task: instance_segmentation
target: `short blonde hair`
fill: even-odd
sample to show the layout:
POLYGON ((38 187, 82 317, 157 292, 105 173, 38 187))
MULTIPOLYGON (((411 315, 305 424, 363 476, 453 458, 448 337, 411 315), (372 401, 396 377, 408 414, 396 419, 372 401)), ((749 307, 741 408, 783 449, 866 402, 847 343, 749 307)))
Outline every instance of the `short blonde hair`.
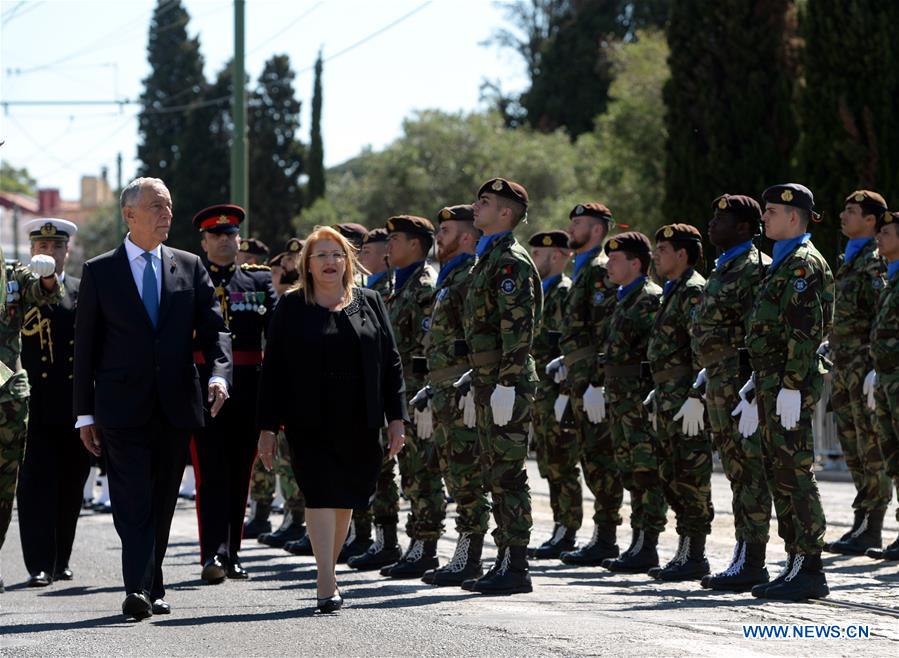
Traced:
POLYGON ((306 303, 311 304, 315 303, 314 296, 314 283, 309 266, 312 250, 318 241, 329 240, 337 243, 346 256, 346 264, 343 279, 344 301, 349 302, 352 297, 352 292, 355 287, 356 251, 349 241, 336 230, 330 227, 323 227, 317 226, 307 237, 299 257, 298 270, 301 276, 294 289, 303 289, 306 303))

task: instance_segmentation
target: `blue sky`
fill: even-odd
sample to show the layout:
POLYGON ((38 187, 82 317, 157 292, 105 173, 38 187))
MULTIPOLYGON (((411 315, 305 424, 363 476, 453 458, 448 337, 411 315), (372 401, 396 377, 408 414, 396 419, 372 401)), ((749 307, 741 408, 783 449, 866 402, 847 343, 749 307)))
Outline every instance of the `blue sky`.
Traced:
MULTIPOLYGON (((246 17, 247 72, 255 82, 266 59, 275 54, 287 53, 299 74, 294 85, 304 105, 300 138, 308 140, 310 100, 313 80, 311 69, 319 47, 335 60, 325 63, 323 125, 326 165, 338 164, 370 145, 377 150, 400 134, 402 120, 416 109, 438 108, 450 111, 479 109, 478 91, 482 78, 499 79, 507 90, 519 90, 527 83, 523 63, 515 53, 483 45, 504 22, 503 10, 489 0, 247 0, 246 17), (337 54, 414 10, 412 16, 344 54, 337 54)), ((146 59, 147 30, 156 0, 25 0, 1 0, 0 9, 4 18, 0 31, 0 101, 137 99, 149 69, 146 59)), ((26 167, 42 187, 60 187, 64 198, 77 199, 81 174, 97 174, 107 165, 114 185, 116 153, 123 153, 123 175, 126 181, 137 168, 137 106, 118 106, 12 107, 0 114, 0 139, 6 140, 0 156, 15 167, 26 167)), ((198 34, 210 79, 233 53, 233 3, 229 0, 182 0, 191 15, 189 33, 198 34)))

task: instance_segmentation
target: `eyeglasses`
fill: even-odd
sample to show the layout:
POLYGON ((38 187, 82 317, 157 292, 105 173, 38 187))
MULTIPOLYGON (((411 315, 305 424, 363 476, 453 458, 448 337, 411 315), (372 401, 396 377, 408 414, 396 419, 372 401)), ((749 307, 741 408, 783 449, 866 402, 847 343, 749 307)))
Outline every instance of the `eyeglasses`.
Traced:
POLYGON ((338 262, 346 260, 347 257, 345 253, 336 251, 332 252, 320 252, 311 254, 311 258, 315 259, 318 262, 325 262, 332 259, 338 262))

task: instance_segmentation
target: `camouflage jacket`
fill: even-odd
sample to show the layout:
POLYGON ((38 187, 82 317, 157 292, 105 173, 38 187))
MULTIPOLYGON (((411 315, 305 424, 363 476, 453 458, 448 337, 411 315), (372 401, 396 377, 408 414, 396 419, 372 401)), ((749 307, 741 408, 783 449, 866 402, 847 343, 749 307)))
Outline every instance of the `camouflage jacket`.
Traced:
MULTIPOLYGON (((637 286, 618 302, 610 320, 604 347, 605 366, 620 366, 624 365, 639 366, 647 357, 647 348, 650 335, 661 301, 662 289, 647 277, 641 286, 637 286)), ((605 381, 606 386, 615 390, 632 387, 626 378, 615 378, 615 381, 605 381)))
POLYGON ((817 364, 816 351, 823 337, 829 333, 833 314, 833 277, 829 265, 809 240, 801 244, 775 268, 770 268, 762 282, 749 317, 746 344, 754 372, 764 375, 782 373, 781 386, 793 390, 799 390, 810 386, 816 389, 821 385, 817 364))
POLYGON ((30 391, 27 374, 21 363, 21 330, 26 312, 33 306, 42 306, 59 302, 63 295, 62 284, 58 284, 55 290, 51 292, 45 291, 41 285, 40 278, 23 265, 17 262, 6 265, 6 289, 5 308, 0 317, 0 392, 0 400, 19 399, 27 398, 30 391))
POLYGON ((543 308, 541 281, 527 250, 518 243, 513 234, 509 233, 492 244, 474 266, 464 304, 463 326, 475 383, 482 386, 492 386, 498 382, 505 386, 514 386, 521 381, 536 382, 537 378, 534 360, 530 353, 535 335, 541 324, 543 308), (498 361, 487 356, 495 351, 498 361))
POLYGON ((599 386, 603 380, 603 371, 600 357, 611 317, 617 302, 617 286, 609 281, 606 266, 607 258, 600 248, 598 254, 578 272, 564 305, 564 329, 560 344, 562 352, 567 357, 578 351, 587 350, 591 353, 585 358, 566 359, 567 377, 561 388, 565 394, 581 396, 589 384, 599 386))
POLYGON ((653 375, 658 376, 667 370, 686 367, 690 372, 678 375, 681 379, 687 374, 695 376, 700 368, 692 350, 690 330, 692 317, 697 313, 706 279, 690 267, 673 285, 667 294, 663 294, 660 308, 656 315, 647 347, 647 356, 653 375))
POLYGON ((713 269, 707 281, 698 307, 692 319, 692 347, 700 366, 708 368, 711 374, 735 367, 739 348, 744 348, 746 332, 749 316, 767 267, 772 260, 753 246, 748 251, 713 269))
POLYGON ((467 346, 465 342, 462 318, 464 302, 472 265, 474 261, 473 257, 457 266, 448 274, 434 294, 429 329, 424 340, 424 346, 428 361, 430 383, 434 385, 450 385, 468 369, 467 346), (450 378, 440 375, 439 371, 457 367, 462 370, 450 378))
POLYGON ((394 281, 394 271, 391 269, 385 271, 383 276, 369 288, 381 294, 382 297, 385 301, 389 298, 393 291, 394 281))
POLYGON ((829 338, 831 348, 836 352, 841 352, 851 356, 869 344, 872 320, 877 312, 877 303, 885 281, 886 264, 877 251, 876 244, 873 237, 848 264, 841 255, 841 264, 834 276, 834 310, 833 325, 829 338))
POLYGON ((890 280, 880 296, 878 310, 872 325, 870 336, 870 352, 879 380, 893 382, 899 380, 899 274, 890 280))
POLYGON ((425 262, 408 277, 401 289, 395 289, 386 301, 390 320, 396 339, 397 345, 402 361, 407 392, 414 394, 424 384, 424 376, 412 372, 412 356, 424 354, 423 342, 429 326, 430 309, 436 276, 434 269, 425 262))
POLYGON ((540 331, 535 335, 531 352, 535 360, 538 378, 546 380, 545 369, 550 360, 560 355, 559 344, 558 340, 565 327, 564 305, 572 285, 571 279, 563 273, 560 278, 553 282, 545 292, 543 312, 543 322, 540 331))

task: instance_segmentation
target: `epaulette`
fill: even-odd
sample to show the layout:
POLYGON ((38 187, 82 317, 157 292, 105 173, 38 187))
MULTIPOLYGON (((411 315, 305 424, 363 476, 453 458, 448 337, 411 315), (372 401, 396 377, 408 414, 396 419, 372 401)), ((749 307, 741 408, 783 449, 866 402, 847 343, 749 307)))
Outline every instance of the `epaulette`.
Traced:
POLYGON ((248 271, 271 271, 271 267, 267 265, 252 264, 246 263, 241 264, 241 269, 248 271))

